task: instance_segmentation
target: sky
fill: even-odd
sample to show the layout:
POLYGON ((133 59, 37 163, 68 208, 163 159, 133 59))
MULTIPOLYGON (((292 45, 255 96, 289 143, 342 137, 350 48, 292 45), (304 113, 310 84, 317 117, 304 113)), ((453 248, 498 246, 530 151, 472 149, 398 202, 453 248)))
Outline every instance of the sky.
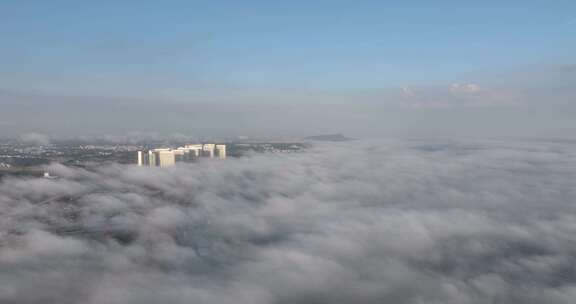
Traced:
POLYGON ((395 134, 466 134, 455 130, 468 128, 461 121, 469 122, 475 134, 487 136, 495 134, 485 122, 492 119, 496 125, 508 126, 501 133, 517 135, 569 136, 576 127, 567 116, 576 114, 576 2, 568 1, 266 1, 29 1, 0 1, 0 102, 5 110, 0 116, 1 135, 16 135, 25 132, 45 132, 51 135, 117 133, 133 131, 247 135, 297 135, 324 132, 344 132, 373 136, 395 134), (192 113, 202 119, 188 119, 181 113, 192 113), (542 126, 535 127, 532 121, 535 114, 542 126), (279 123, 279 128, 267 126, 271 121, 279 123), (205 121, 216 121, 210 129, 205 121))

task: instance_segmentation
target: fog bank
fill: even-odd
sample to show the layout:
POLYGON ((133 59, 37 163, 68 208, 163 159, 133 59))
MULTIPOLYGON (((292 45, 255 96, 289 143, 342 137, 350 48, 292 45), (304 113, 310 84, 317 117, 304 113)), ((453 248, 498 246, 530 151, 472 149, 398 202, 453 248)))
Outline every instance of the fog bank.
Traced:
POLYGON ((5 179, 0 185, 0 303, 281 303, 575 303, 576 291, 576 144, 568 142, 513 142, 417 141, 359 142, 319 145, 304 154, 258 155, 246 158, 204 162, 167 169, 143 168, 132 166, 107 166, 93 172, 53 165, 50 169, 59 179, 5 179))

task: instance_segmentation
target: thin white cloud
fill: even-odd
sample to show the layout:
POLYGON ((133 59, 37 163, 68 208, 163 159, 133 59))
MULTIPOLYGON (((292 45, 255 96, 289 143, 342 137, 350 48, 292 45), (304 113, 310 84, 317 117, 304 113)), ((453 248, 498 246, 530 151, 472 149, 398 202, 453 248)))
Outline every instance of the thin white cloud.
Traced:
POLYGON ((520 98, 520 93, 511 89, 501 88, 492 88, 484 87, 474 83, 454 83, 444 87, 419 87, 413 88, 407 87, 403 88, 403 92, 404 102, 412 107, 419 108, 436 108, 459 107, 483 107, 506 106, 519 104, 520 98))

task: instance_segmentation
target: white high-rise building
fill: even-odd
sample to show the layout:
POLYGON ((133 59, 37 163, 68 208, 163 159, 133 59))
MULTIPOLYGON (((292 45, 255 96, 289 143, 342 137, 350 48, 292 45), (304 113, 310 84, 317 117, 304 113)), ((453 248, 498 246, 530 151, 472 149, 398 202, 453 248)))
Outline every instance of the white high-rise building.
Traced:
POLYGON ((203 145, 201 144, 188 144, 190 145, 185 145, 184 148, 188 150, 192 153, 194 153, 194 157, 197 158, 201 156, 202 155, 203 145))
POLYGON ((203 147, 203 152, 204 156, 211 158, 215 157, 214 156, 215 144, 204 144, 203 147))
POLYGON ((138 166, 143 166, 144 161, 143 157, 143 153, 142 151, 138 151, 137 154, 137 162, 138 166))
POLYGON ((226 157, 226 145, 221 144, 214 146, 216 147, 217 157, 220 159, 225 159, 226 157))
POLYGON ((169 167, 175 165, 175 156, 174 151, 170 150, 161 150, 156 152, 158 157, 158 166, 161 167, 169 167))
POLYGON ((148 166, 153 167, 157 166, 157 160, 156 155, 154 151, 150 150, 149 152, 148 150, 148 163, 147 161, 148 166))
POLYGON ((169 167, 174 165, 179 162, 191 162, 201 157, 212 158, 217 157, 220 159, 226 159, 226 145, 222 144, 190 144, 176 149, 166 148, 160 148, 149 150, 146 154, 142 151, 137 151, 137 162, 138 166, 161 167, 169 167))

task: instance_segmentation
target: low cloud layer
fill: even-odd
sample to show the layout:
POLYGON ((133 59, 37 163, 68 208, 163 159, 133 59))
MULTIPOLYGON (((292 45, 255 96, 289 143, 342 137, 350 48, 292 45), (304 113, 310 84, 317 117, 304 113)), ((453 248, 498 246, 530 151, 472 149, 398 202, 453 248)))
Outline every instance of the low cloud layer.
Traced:
POLYGON ((222 162, 204 162, 165 170, 112 165, 91 172, 54 165, 49 169, 61 179, 5 179, 0 185, 0 303, 262 303, 457 303, 574 303, 576 295, 576 148, 571 142, 410 142, 359 142, 315 147, 310 153, 250 157, 222 162))

